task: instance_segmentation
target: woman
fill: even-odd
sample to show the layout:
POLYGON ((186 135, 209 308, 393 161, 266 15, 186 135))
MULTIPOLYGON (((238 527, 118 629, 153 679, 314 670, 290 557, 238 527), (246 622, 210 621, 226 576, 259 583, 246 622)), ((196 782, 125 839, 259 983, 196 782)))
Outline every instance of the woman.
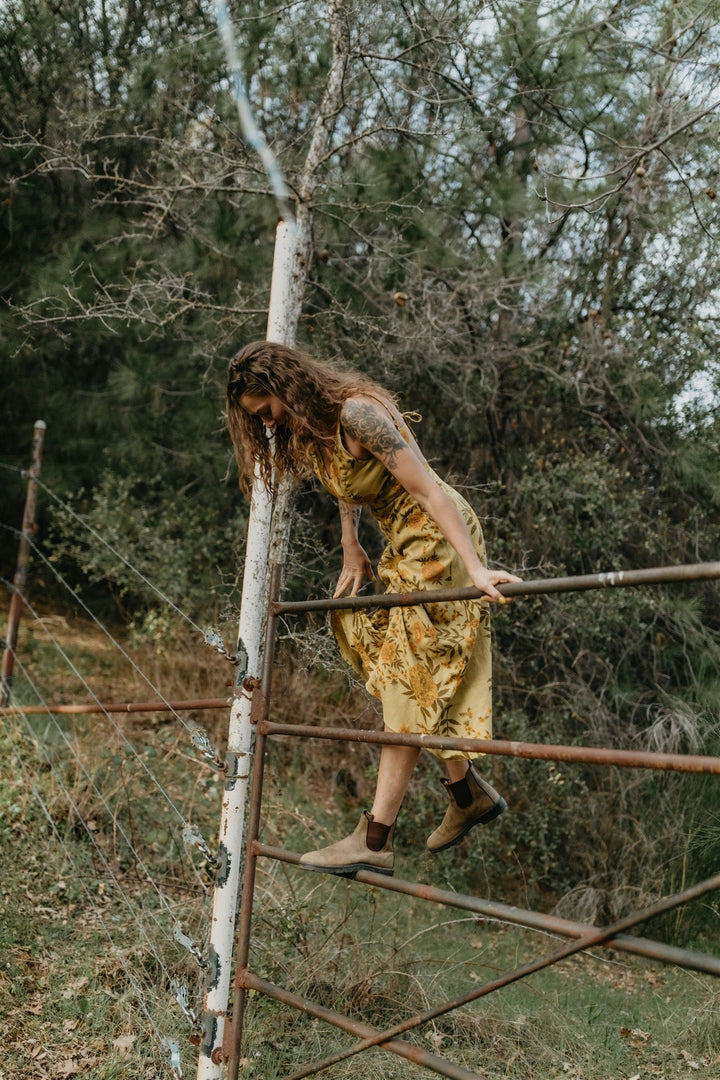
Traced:
MULTIPOLYGON (((366 504, 388 542, 377 569, 388 593, 475 585, 490 602, 504 601, 496 585, 521 580, 506 571, 487 569, 481 527, 469 504, 431 470, 390 393, 364 376, 316 361, 300 351, 262 340, 245 346, 230 363, 227 393, 227 420, 239 468, 241 488, 249 494, 256 466, 269 489, 273 473, 303 476, 314 470, 321 483, 338 499, 342 530, 343 564, 334 596, 356 595, 365 578, 374 579, 371 563, 357 536, 361 507, 366 504)), ((397 732, 491 739, 491 663, 488 606, 474 600, 399 608, 334 612, 330 623, 343 656, 365 680, 367 690, 382 701, 385 729, 397 732)), ((300 858, 305 867, 349 875, 361 869, 393 874, 393 837, 396 818, 419 754, 418 747, 386 745, 382 747, 374 803, 350 836, 300 858)), ((443 851, 456 843, 475 825, 491 821, 506 808, 505 800, 482 778, 470 759, 481 755, 433 748, 430 752, 445 760, 449 804, 444 819, 426 842, 430 852, 443 851)))

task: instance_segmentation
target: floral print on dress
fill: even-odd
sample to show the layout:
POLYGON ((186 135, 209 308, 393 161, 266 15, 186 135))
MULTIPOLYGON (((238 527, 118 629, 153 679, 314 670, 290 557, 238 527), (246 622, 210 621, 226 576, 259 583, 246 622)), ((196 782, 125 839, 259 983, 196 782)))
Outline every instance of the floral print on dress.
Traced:
MULTIPOLYGON (((382 701, 385 726, 396 732, 481 739, 492 738, 492 696, 490 618, 487 606, 473 599, 400 608, 332 611, 331 625, 342 656, 365 682, 367 691, 382 701)), ((377 459, 359 460, 347 453, 339 425, 333 455, 328 467, 319 457, 314 466, 321 483, 336 497, 347 503, 368 505, 388 543, 378 563, 378 577, 388 593, 471 586, 464 564, 433 520, 377 459)), ((428 467, 429 472, 458 508, 483 564, 486 560, 482 529, 470 505, 428 467)), ((464 751, 427 749, 442 758, 466 758, 464 751)), ((407 442, 409 434, 404 426, 398 429, 407 442)))

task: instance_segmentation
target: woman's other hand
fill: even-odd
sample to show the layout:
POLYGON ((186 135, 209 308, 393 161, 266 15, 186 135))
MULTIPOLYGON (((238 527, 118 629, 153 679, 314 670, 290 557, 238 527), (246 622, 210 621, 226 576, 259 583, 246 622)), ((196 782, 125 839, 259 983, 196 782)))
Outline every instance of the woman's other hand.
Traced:
POLYGON ((352 596, 356 596, 366 578, 371 581, 375 580, 373 569, 366 551, 359 543, 344 546, 344 554, 343 565, 334 594, 334 599, 348 594, 352 596))
POLYGON ((478 569, 471 573, 471 578, 474 586, 484 592, 489 601, 503 603, 510 602, 511 598, 503 596, 495 586, 503 583, 520 582, 522 579, 506 571, 488 569, 481 565, 478 569))

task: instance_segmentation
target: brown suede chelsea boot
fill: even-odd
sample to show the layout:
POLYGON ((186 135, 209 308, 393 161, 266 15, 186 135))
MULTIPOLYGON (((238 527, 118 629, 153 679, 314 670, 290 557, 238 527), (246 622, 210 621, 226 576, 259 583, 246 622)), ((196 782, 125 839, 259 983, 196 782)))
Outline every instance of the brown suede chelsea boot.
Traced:
POLYGON ((378 851, 368 846, 368 830, 370 825, 374 823, 372 815, 364 811, 356 829, 347 837, 327 847, 303 854, 299 863, 309 869, 341 875, 351 876, 359 870, 369 870, 389 876, 393 874, 394 858, 393 843, 394 823, 388 829, 387 837, 378 851))

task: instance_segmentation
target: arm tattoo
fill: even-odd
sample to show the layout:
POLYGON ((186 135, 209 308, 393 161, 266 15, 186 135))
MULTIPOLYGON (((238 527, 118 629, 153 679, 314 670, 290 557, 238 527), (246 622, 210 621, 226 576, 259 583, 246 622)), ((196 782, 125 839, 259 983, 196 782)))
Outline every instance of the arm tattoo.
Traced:
POLYGON ((395 466, 398 452, 409 447, 402 438, 388 415, 369 403, 347 400, 344 404, 342 412, 342 423, 348 434, 359 442, 391 469, 395 466))
POLYGON ((352 505, 339 500, 339 506, 341 522, 347 521, 356 532, 361 516, 361 507, 352 505))

